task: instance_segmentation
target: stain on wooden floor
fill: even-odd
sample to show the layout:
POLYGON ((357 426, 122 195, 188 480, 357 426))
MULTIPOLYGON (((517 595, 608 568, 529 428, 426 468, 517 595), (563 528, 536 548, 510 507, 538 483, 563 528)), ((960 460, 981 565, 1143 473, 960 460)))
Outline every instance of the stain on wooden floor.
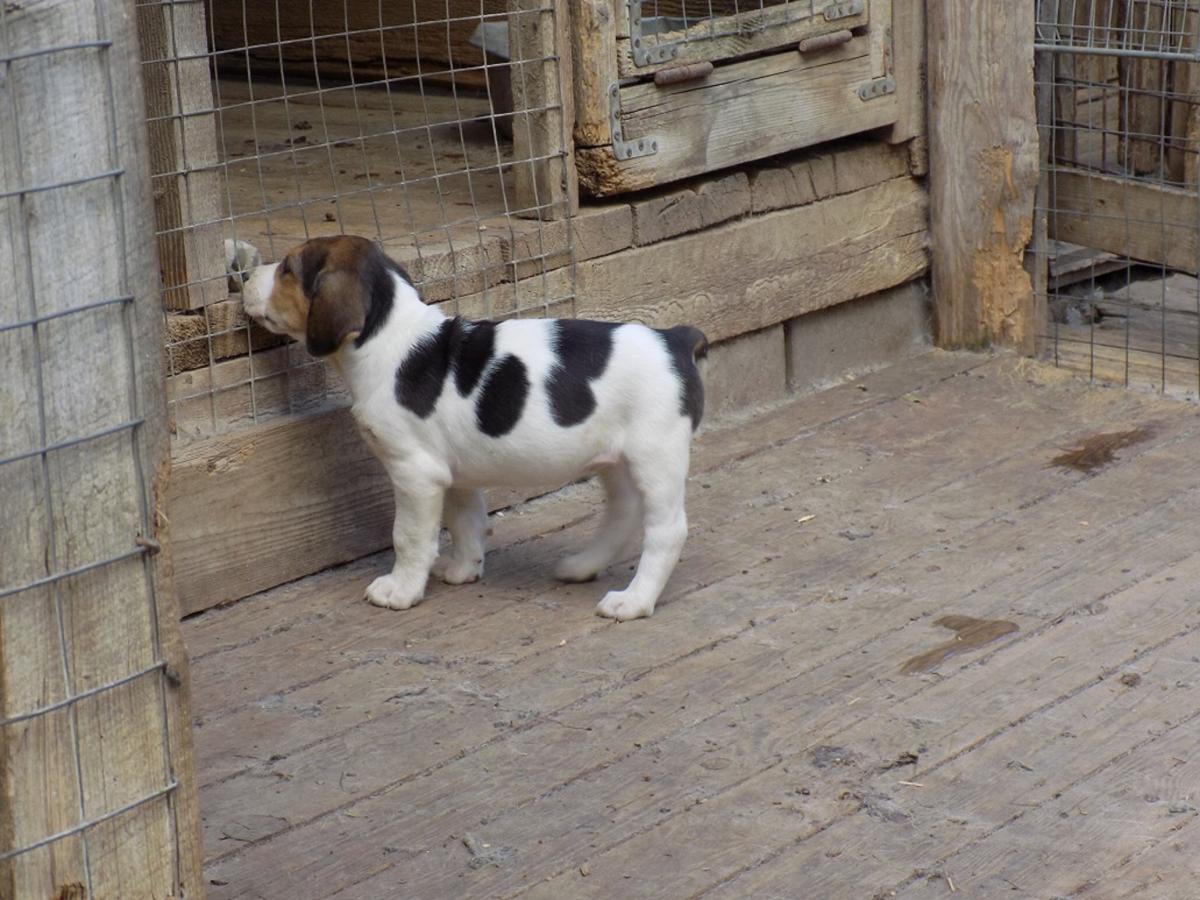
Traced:
POLYGON ((1183 403, 1076 383, 1058 372, 1010 358, 936 353, 700 436, 689 489, 690 539, 654 618, 620 625, 593 616, 597 598, 629 575, 630 560, 593 585, 556 585, 552 561, 581 545, 597 521, 596 490, 576 488, 497 518, 484 583, 434 590, 423 605, 400 614, 361 603, 362 587, 391 560, 377 555, 187 621, 211 897, 873 898, 976 897, 1190 897, 1200 870, 1200 600, 1199 410, 1183 403), (1082 436, 1149 429, 1092 473, 1049 465, 1082 436), (949 617, 990 623, 975 640, 933 660, 949 617))

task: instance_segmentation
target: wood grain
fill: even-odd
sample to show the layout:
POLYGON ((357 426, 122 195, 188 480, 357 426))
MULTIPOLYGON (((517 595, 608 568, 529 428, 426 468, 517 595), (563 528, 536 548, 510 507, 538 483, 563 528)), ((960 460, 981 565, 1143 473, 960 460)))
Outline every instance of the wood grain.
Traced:
POLYGON ((998 4, 980 0, 931 0, 926 5, 929 109, 931 223, 933 278, 938 342, 947 348, 977 345, 995 341, 1032 353, 1037 333, 1034 298, 1029 276, 1023 267, 1023 254, 1031 236, 1034 199, 1038 178, 1038 150, 1033 75, 1033 4, 998 4))
POLYGON ((0 94, 7 117, 0 138, 0 215, 8 224, 0 237, 0 262, 13 287, 0 293, 0 321, 9 323, 131 293, 132 301, 4 332, 0 354, 1 457, 32 452, 28 459, 0 466, 0 493, 9 512, 0 523, 0 577, 10 590, 79 567, 96 565, 84 574, 21 590, 0 601, 0 716, 19 716, 59 702, 65 707, 0 727, 0 834, 5 852, 80 826, 154 794, 178 779, 178 789, 0 865, 0 892, 7 897, 54 897, 87 885, 93 897, 203 896, 188 692, 188 671, 171 584, 169 539, 159 514, 169 465, 161 375, 162 320, 140 66, 133 2, 103 5, 59 0, 4 9, 5 54, 108 40, 107 49, 50 52, 13 63, 0 94), (38 449, 141 419, 140 425, 45 454, 38 449), (164 667, 71 703, 78 694, 136 674, 161 662, 164 667), (136 552, 138 536, 161 542, 165 551, 153 558, 136 552), (77 180, 72 186, 17 195, 21 188, 77 180), (95 175, 119 169, 119 180, 95 175))

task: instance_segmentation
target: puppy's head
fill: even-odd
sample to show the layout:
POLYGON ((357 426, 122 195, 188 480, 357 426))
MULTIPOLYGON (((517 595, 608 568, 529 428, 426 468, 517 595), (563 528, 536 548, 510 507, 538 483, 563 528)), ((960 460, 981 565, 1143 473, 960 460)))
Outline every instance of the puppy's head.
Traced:
POLYGON ((279 263, 257 267, 243 286, 242 297, 246 314, 271 331, 303 340, 310 355, 321 357, 334 353, 346 343, 362 335, 372 314, 372 307, 383 254, 369 239, 352 236, 313 238, 290 251, 279 263))

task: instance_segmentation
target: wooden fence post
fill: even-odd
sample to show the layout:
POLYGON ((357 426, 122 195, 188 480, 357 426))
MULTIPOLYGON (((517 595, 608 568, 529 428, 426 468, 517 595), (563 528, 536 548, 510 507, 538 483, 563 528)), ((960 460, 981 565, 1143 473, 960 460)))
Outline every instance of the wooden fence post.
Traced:
POLYGON ((134 1, 96 4, 90 0, 0 4, 0 268, 6 284, 0 291, 0 726, 0 897, 204 897, 185 658, 169 571, 169 550, 163 517, 169 456, 162 374, 162 316, 134 1))
POLYGON ((929 116, 932 273, 938 343, 945 347, 974 347, 999 342, 1032 354, 1037 340, 1036 305, 1029 275, 1023 265, 1023 256, 1031 235, 1039 166, 1033 59, 1035 5, 1031 2, 998 3, 991 0, 928 0, 926 9, 929 116))

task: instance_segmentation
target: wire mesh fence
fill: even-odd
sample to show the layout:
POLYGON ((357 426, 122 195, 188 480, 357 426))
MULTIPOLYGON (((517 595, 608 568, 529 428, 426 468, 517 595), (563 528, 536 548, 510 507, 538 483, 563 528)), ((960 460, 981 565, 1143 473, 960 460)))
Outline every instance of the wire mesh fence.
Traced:
POLYGON ((1189 398, 1200 396, 1200 171, 1200 4, 1195 0, 1039 0, 1036 38, 1040 131, 1044 149, 1041 213, 1046 216, 1048 241, 1044 260, 1046 317, 1045 353, 1058 364, 1097 381, 1149 388, 1189 398))
POLYGON ((53 4, 0 3, 0 267, 6 285, 0 291, 0 493, 6 510, 0 524, 0 897, 180 896, 196 872, 183 848, 191 831, 174 742, 180 665, 169 637, 177 622, 162 615, 169 598, 160 588, 155 477, 166 451, 158 358, 160 338, 144 157, 138 138, 141 101, 129 99, 137 68, 125 7, 68 0, 53 4))
POLYGON ((387 4, 371 0, 310 0, 295 4, 269 0, 137 0, 167 307, 168 393, 177 441, 207 436, 283 413, 305 411, 345 399, 336 377, 296 347, 249 324, 240 312, 237 271, 275 260, 309 236, 355 234, 371 237, 407 268, 426 301, 475 317, 572 314, 574 287, 568 192, 559 177, 567 158, 559 48, 553 39, 558 6, 547 0, 415 0, 387 4))

